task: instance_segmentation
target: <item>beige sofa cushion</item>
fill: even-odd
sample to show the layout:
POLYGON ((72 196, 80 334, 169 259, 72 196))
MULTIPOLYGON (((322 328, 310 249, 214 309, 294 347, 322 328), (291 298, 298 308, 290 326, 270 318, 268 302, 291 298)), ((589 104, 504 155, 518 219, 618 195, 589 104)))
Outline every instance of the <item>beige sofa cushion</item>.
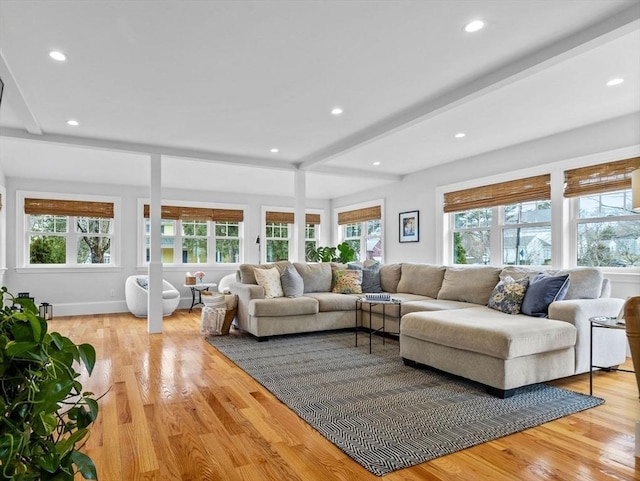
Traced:
POLYGON ((565 300, 576 299, 596 299, 600 297, 602 291, 603 279, 603 274, 601 270, 593 267, 580 267, 576 268, 551 271, 549 273, 555 276, 570 274, 569 287, 564 298, 565 300))
POLYGON ((292 316, 312 314, 317 314, 319 311, 317 300, 307 297, 290 298, 280 297, 281 298, 263 299, 254 299, 249 302, 248 311, 251 316, 260 317, 273 317, 292 316))
POLYGON ((500 268, 485 266, 471 266, 469 267, 447 267, 444 276, 442 286, 437 297, 439 299, 468 302, 477 304, 486 305, 493 290, 499 281, 500 268))
POLYGON ((309 293, 305 294, 305 297, 309 297, 318 301, 319 307, 319 312, 342 311, 356 310, 356 302, 360 296, 348 294, 340 294, 329 292, 317 292, 315 293, 309 293))
POLYGON ((286 266, 292 264, 287 261, 279 261, 274 263, 268 264, 241 264, 238 269, 241 284, 258 284, 254 272, 254 268, 263 269, 267 269, 271 268, 276 267, 281 274, 286 266))
POLYGON ((540 318, 532 318, 527 316, 506 314, 489 308, 481 306, 467 309, 413 313, 405 315, 402 319, 401 330, 404 335, 463 350, 481 353, 500 359, 509 359, 568 348, 575 345, 577 332, 576 327, 567 322, 540 318))
POLYGON ((402 264, 397 263, 391 264, 381 265, 380 272, 380 279, 381 287, 384 292, 393 293, 398 292, 397 287, 401 277, 401 273, 402 264))
POLYGON ((299 263, 295 262, 294 266, 303 279, 304 283, 304 293, 315 292, 330 292, 332 285, 332 269, 330 263, 299 263))
POLYGON ((401 269, 401 277, 397 287, 397 292, 409 293, 427 296, 427 297, 436 298, 441 287, 446 268, 442 266, 423 264, 403 263, 401 269))

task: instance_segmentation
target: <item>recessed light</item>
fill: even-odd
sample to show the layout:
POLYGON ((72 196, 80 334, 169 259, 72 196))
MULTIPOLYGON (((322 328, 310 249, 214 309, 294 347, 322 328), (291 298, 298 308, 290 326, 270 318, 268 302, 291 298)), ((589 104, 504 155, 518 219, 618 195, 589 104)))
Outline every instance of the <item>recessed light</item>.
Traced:
POLYGON ((71 119, 67 121, 67 124, 70 126, 74 126, 74 127, 79 125, 79 122, 77 120, 71 119))
POLYGON ((60 62, 65 61, 67 57, 66 56, 65 54, 59 51, 50 51, 49 54, 50 57, 55 60, 60 62))
POLYGON ((485 25, 484 21, 480 20, 474 20, 470 22, 464 27, 465 32, 471 33, 476 32, 482 29, 485 25))
POLYGON ((608 86, 615 86, 620 84, 624 82, 624 79, 622 78, 615 78, 610 80, 605 84, 608 86))
POLYGON ((374 162, 373 163, 374 166, 378 166, 382 163, 380 161, 376 161, 374 162))
POLYGON ((270 151, 272 153, 278 153, 279 151, 279 149, 277 148, 271 148, 270 151))
POLYGON ((341 115, 343 113, 343 109, 339 107, 336 107, 332 109, 331 112, 332 115, 341 115))
POLYGON ((460 133, 455 134, 455 138, 459 138, 457 139, 463 138, 467 135, 466 134, 462 132, 458 132, 460 133))

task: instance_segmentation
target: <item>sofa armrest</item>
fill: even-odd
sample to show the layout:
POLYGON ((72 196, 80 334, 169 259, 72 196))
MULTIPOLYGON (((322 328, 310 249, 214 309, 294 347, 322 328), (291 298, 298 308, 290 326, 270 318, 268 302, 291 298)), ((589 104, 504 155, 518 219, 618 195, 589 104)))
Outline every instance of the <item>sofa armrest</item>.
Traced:
MULTIPOLYGON (((624 304, 624 299, 610 298, 602 298, 598 299, 578 299, 553 302, 549 307, 549 318, 569 322, 577 328, 576 353, 576 374, 589 371, 590 339, 590 318, 599 316, 616 317, 624 304)), ((598 329, 594 331, 593 358, 594 365, 605 367, 613 366, 623 363, 626 358, 626 338, 624 330, 598 329)))
POLYGON ((238 303, 236 319, 237 327, 243 330, 248 330, 249 314, 248 308, 249 306, 249 302, 254 299, 264 299, 264 291, 263 287, 254 284, 232 283, 229 287, 230 292, 238 296, 238 303))

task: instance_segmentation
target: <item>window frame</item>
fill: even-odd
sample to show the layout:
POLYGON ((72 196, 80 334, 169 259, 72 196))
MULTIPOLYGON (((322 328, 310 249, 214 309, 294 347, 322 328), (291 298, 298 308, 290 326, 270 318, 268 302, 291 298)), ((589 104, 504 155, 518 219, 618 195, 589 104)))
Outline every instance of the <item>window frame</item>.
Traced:
POLYGON ((367 239, 372 238, 379 238, 381 243, 380 256, 380 263, 384 263, 385 259, 385 247, 386 243, 385 228, 385 208, 383 199, 378 199, 370 202, 345 206, 334 209, 335 218, 337 223, 340 214, 351 211, 379 207, 380 209, 380 219, 370 219, 373 220, 379 220, 380 224, 380 236, 372 236, 368 234, 367 229, 369 220, 360 222, 354 222, 346 224, 337 224, 336 243, 340 243, 350 239, 356 239, 351 237, 347 238, 346 233, 347 226, 358 224, 360 225, 360 250, 357 254, 360 261, 367 259, 367 239))
POLYGON ((119 197, 85 194, 58 193, 35 191, 16 191, 16 272, 21 273, 34 273, 54 270, 71 272, 93 270, 103 272, 121 270, 120 252, 121 238, 121 201, 119 197), (66 239, 66 262, 62 264, 30 264, 30 237, 32 233, 30 227, 30 214, 24 213, 26 198, 61 200, 88 202, 105 202, 113 204, 114 214, 111 227, 110 264, 85 264, 77 262, 78 239, 83 235, 76 230, 77 218, 94 218, 86 216, 62 216, 67 218, 67 231, 63 234, 66 239))
MULTIPOLYGON (((194 202, 162 199, 161 205, 188 208, 196 208, 230 210, 242 210, 244 221, 238 221, 239 258, 238 262, 224 263, 216 261, 216 221, 207 219, 207 263, 182 263, 182 256, 183 238, 195 238, 200 236, 183 235, 182 219, 160 219, 174 222, 175 234, 162 236, 174 238, 173 253, 173 263, 163 262, 163 269, 170 271, 177 271, 199 269, 224 269, 235 268, 244 262, 246 246, 244 233, 247 216, 247 209, 246 205, 209 203, 194 202)), ((150 204, 150 200, 146 198, 139 198, 137 213, 138 233, 137 238, 138 252, 137 257, 138 269, 146 269, 149 265, 147 258, 147 248, 146 239, 151 235, 146 232, 146 226, 150 219, 144 216, 144 206, 150 204)), ((186 221, 193 222, 193 218, 186 221)), ((221 221, 225 223, 232 221, 221 221)), ((229 237, 220 237, 225 239, 229 237)))

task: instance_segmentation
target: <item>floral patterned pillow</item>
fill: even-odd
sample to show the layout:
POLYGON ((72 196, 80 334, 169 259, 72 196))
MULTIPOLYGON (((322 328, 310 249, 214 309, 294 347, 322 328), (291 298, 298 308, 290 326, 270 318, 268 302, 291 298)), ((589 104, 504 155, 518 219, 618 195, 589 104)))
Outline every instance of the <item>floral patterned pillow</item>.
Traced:
POLYGON ((269 298, 284 297, 284 293, 282 287, 280 277, 280 273, 276 267, 266 269, 260 269, 258 268, 254 269, 254 274, 258 284, 265 290, 265 298, 269 298))
POLYGON ((362 270, 347 270, 333 270, 333 286, 332 292, 346 294, 362 294, 362 270))
POLYGON ((503 280, 498 283, 494 289, 488 301, 488 307, 508 314, 519 314, 529 283, 529 278, 525 277, 521 279, 515 280, 511 276, 506 276, 503 280))

